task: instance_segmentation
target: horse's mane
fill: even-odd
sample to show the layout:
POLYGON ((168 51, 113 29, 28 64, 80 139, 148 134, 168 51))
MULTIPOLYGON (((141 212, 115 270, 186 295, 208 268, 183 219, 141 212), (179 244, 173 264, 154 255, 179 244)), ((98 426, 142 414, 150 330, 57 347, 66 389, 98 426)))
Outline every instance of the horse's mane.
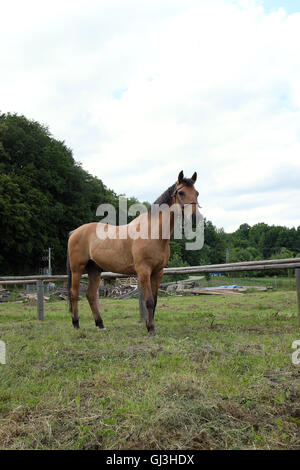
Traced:
MULTIPOLYGON (((153 204, 159 204, 157 205, 165 204, 169 204, 170 201, 175 190, 176 186, 177 183, 175 183, 166 190, 155 200, 153 204)), ((194 183, 193 179, 187 178, 183 178, 181 182, 181 185, 187 186, 189 187, 193 187, 194 183)), ((151 211, 151 206, 150 209, 151 211)))

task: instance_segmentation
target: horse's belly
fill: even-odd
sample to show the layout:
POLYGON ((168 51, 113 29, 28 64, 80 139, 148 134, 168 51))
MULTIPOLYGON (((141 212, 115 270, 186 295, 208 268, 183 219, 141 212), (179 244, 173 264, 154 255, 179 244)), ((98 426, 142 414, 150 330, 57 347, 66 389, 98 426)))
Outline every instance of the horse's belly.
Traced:
POLYGON ((130 250, 126 243, 122 240, 101 240, 92 248, 91 253, 91 257, 96 263, 100 267, 105 271, 108 271, 125 274, 135 274, 135 270, 132 255, 130 250))
POLYGON ((126 274, 131 275, 136 274, 135 269, 133 264, 111 261, 108 260, 102 256, 101 257, 97 257, 93 258, 93 259, 99 267, 101 267, 104 271, 108 271, 122 274, 126 274))

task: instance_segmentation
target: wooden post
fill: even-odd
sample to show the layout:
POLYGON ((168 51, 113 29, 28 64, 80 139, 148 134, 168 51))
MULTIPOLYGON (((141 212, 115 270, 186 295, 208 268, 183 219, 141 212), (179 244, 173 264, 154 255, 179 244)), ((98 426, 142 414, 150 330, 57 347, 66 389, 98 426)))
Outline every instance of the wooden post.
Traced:
POLYGON ((298 304, 298 320, 300 325, 300 269, 298 268, 299 269, 295 269, 296 285, 297 296, 298 304))
POLYGON ((140 284, 138 281, 139 304, 140 321, 142 322, 146 322, 147 314, 147 310, 144 298, 143 292, 140 286, 140 284))
POLYGON ((37 319, 42 321, 43 319, 44 321, 44 285, 43 280, 37 280, 37 319))

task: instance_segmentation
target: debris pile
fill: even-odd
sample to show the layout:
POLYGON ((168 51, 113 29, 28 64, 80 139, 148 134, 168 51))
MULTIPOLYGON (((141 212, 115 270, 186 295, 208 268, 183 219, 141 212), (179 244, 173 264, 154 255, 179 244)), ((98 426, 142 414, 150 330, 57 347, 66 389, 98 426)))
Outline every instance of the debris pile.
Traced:
MULTIPOLYGON (((262 291, 267 291, 269 287, 263 286, 253 286, 229 285, 206 287, 200 284, 204 276, 194 276, 189 279, 171 282, 163 283, 160 286, 159 292, 165 295, 233 295, 239 295, 252 289, 262 291)), ((113 281, 100 284, 98 292, 100 297, 111 297, 117 299, 123 299, 133 297, 138 297, 138 281, 136 277, 128 277, 126 278, 118 278, 113 281)), ((50 283, 47 290, 48 294, 44 296, 44 300, 47 301, 54 297, 63 300, 68 300, 68 293, 67 282, 57 287, 54 283, 50 283)), ((19 300, 34 306, 37 302, 37 292, 28 293, 22 292, 17 296, 22 300, 19 300)), ((10 291, 4 288, 0 284, 0 302, 6 302, 10 295, 10 291)), ((88 281, 80 281, 79 297, 85 297, 88 286, 88 281)))
POLYGON ((10 292, 9 290, 4 288, 0 285, 0 302, 4 302, 7 301, 9 296, 10 296, 10 292))
POLYGON ((268 288, 264 286, 251 286, 229 285, 218 286, 208 287, 201 286, 200 282, 188 279, 188 280, 167 283, 161 284, 160 288, 168 294, 175 295, 223 295, 234 294, 238 295, 251 289, 263 291, 267 291, 268 288))
MULTIPOLYGON (((23 302, 28 304, 29 305, 36 305, 37 303, 37 293, 19 293, 18 296, 23 302)), ((50 297, 48 296, 44 296, 44 300, 47 301, 49 301, 50 297)))
MULTIPOLYGON (((98 290, 100 298, 101 297, 128 298, 137 293, 138 286, 137 283, 137 279, 133 278, 125 278, 123 279, 116 279, 116 281, 105 285, 101 283, 98 290)), ((57 288, 51 292, 51 296, 56 295, 59 299, 66 300, 68 299, 67 283, 57 288)), ((84 281, 80 282, 79 297, 85 297, 88 286, 88 282, 84 281)))
MULTIPOLYGON (((64 300, 68 300, 68 290, 67 283, 64 283, 64 284, 58 287, 51 291, 50 296, 57 296, 59 299, 64 300)), ((82 281, 80 282, 79 291, 79 295, 80 297, 85 295, 88 287, 88 283, 84 281, 82 281)))
MULTIPOLYGON (((106 291, 106 295, 104 296, 117 298, 119 299, 123 299, 138 296, 138 283, 137 278, 130 277, 128 278, 117 278, 115 283, 110 287, 105 287, 106 291)), ((99 291, 99 295, 101 295, 100 293, 99 291)))

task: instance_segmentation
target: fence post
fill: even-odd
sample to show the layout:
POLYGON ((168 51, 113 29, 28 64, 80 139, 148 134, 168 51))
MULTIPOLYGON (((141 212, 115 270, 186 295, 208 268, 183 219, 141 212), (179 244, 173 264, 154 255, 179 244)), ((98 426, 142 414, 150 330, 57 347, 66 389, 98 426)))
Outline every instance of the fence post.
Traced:
POLYGON ((139 305, 140 321, 142 322, 146 322, 147 314, 147 310, 144 298, 143 292, 140 285, 139 280, 138 283, 138 287, 139 301, 139 305))
POLYGON ((37 319, 42 321, 43 319, 44 321, 44 282, 41 280, 37 280, 37 319))
POLYGON ((300 268, 297 268, 296 270, 295 268, 296 285, 297 296, 298 306, 298 320, 300 325, 300 268))

